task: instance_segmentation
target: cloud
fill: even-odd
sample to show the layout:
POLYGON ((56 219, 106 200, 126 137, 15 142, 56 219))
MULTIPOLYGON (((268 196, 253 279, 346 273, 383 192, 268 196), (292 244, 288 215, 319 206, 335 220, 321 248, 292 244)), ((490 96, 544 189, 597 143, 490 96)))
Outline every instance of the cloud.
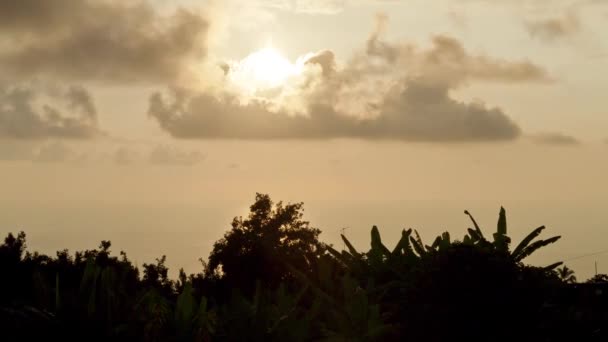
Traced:
POLYGON ((322 104, 313 104, 310 108, 309 116, 293 115, 282 112, 273 112, 266 103, 255 101, 243 106, 233 97, 216 98, 207 94, 200 94, 190 97, 174 94, 171 101, 166 101, 161 94, 156 94, 152 97, 150 105, 150 115, 158 120, 162 128, 177 138, 232 139, 324 139, 343 138, 384 139, 414 141, 469 141, 508 140, 516 138, 520 133, 519 127, 513 122, 498 108, 491 109, 482 104, 466 104, 449 98, 446 90, 440 90, 412 81, 403 92, 391 98, 385 105, 381 114, 377 118, 363 119, 338 113, 332 108, 322 104))
POLYGON ((92 99, 87 90, 79 86, 66 87, 43 87, 30 84, 23 84, 15 86, 4 86, 0 84, 0 138, 21 139, 64 138, 82 139, 95 137, 100 134, 97 124, 97 113, 92 99))
POLYGON ((174 137, 188 139, 325 139, 344 138, 439 142, 494 141, 517 139, 522 131, 501 109, 488 106, 481 102, 467 103, 453 98, 450 92, 473 81, 509 83, 535 82, 540 83, 552 81, 547 72, 541 67, 528 61, 509 61, 469 53, 457 39, 444 36, 433 37, 431 48, 422 48, 413 44, 395 44, 382 39, 387 19, 380 15, 377 27, 368 40, 364 51, 356 54, 344 64, 339 65, 333 52, 328 50, 308 55, 300 79, 289 83, 268 97, 260 96, 248 98, 228 91, 196 91, 175 87, 164 93, 158 92, 150 97, 148 114, 159 123, 160 127, 174 137))
POLYGON ((326 50, 318 52, 312 55, 306 60, 305 64, 310 65, 317 65, 321 68, 323 76, 328 77, 333 75, 336 71, 336 62, 334 53, 330 50, 326 50))
POLYGON ((143 83, 141 82, 173 81, 185 72, 187 63, 191 61, 200 61, 206 54, 206 36, 209 25, 207 20, 201 14, 180 8, 172 15, 163 14, 148 2, 136 0, 50 0, 46 1, 32 0, 14 1, 0 1, 0 39, 3 43, 0 52, 0 68, 4 76, 17 78, 48 76, 61 79, 143 83))
POLYGON ((574 10, 569 10, 564 16, 560 17, 526 21, 525 25, 527 30, 532 37, 547 41, 553 41, 559 39, 578 33, 581 29, 581 24, 578 15, 574 10))
POLYGON ((539 144, 553 145, 568 146, 574 146, 582 144, 578 139, 572 136, 557 132, 552 132, 550 133, 546 133, 537 135, 532 137, 533 141, 539 144))
POLYGON ((172 165, 191 166, 199 163, 204 160, 204 155, 197 151, 186 152, 176 148, 165 145, 160 145, 151 150, 148 159, 148 161, 153 164, 160 165, 172 165))
POLYGON ((381 58, 395 65, 412 69, 413 76, 422 76, 427 79, 434 79, 439 83, 443 83, 458 87, 468 80, 475 80, 512 83, 519 82, 549 82, 551 79, 545 69, 529 61, 508 61, 481 55, 474 55, 468 52, 457 39, 443 35, 437 35, 432 38, 432 45, 431 49, 423 50, 412 44, 393 44, 385 41, 381 38, 385 32, 388 18, 380 13, 377 18, 376 28, 366 43, 368 56, 381 58))

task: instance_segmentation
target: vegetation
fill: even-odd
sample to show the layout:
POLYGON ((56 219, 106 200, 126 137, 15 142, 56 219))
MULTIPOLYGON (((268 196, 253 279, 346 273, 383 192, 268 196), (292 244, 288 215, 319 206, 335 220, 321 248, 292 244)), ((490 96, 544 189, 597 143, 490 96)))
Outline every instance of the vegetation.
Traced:
POLYGON ((539 239, 544 227, 537 228, 512 249, 505 210, 501 208, 496 231, 488 238, 469 212, 472 225, 462 239, 453 239, 447 231, 426 245, 416 230, 403 230, 401 240, 392 248, 386 247, 376 226, 371 229, 371 248, 366 252, 357 251, 346 237, 341 236, 347 249, 340 251, 317 240, 321 231, 303 221, 303 204, 274 204, 269 196, 258 194, 247 218, 237 217, 223 239, 217 242, 200 273, 187 275, 181 270, 177 280, 169 279, 164 256, 138 270, 123 252, 113 256, 110 241, 102 241, 99 248, 70 254, 66 249, 51 257, 26 250, 26 234, 9 234, 0 247, 0 327, 3 341, 24 341, 48 339, 110 341, 387 341, 395 340, 432 341, 460 340, 477 341, 559 341, 568 339, 605 341, 608 336, 608 276, 598 275, 585 284, 577 284, 573 271, 558 263, 543 267, 526 266, 524 259, 541 248, 558 241, 559 237, 539 239))

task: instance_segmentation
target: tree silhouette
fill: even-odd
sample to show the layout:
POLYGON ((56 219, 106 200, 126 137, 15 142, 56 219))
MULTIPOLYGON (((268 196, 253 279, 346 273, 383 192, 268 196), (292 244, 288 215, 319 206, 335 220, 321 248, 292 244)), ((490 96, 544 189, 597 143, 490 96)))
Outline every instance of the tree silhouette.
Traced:
POLYGON ((589 283, 595 283, 604 284, 608 283, 608 275, 606 274, 597 274, 591 278, 586 282, 589 283))
POLYGON ((577 279, 575 275, 574 276, 574 271, 570 269, 566 266, 565 265, 560 268, 556 269, 556 270, 558 276, 563 282, 568 283, 576 283, 577 279))
POLYGON ((248 218, 235 217, 232 223, 232 229, 226 233, 220 241, 216 242, 209 257, 207 275, 216 274, 234 288, 239 288, 243 290, 252 290, 256 280, 261 280, 266 286, 276 286, 283 281, 294 279, 286 265, 287 264, 303 272, 308 273, 312 270, 317 258, 326 250, 325 245, 317 240, 321 230, 310 227, 309 222, 303 220, 303 203, 285 204, 279 202, 275 205, 268 195, 257 193, 248 218))
POLYGON ((583 285, 563 286, 564 282, 575 282, 573 271, 558 263, 545 267, 535 267, 524 264, 524 258, 543 247, 557 241, 559 237, 537 240, 544 227, 536 228, 511 251, 505 211, 501 209, 495 233, 487 239, 470 214, 474 226, 463 239, 454 239, 446 231, 426 245, 416 230, 403 230, 399 241, 389 249, 383 242, 378 227, 372 227, 370 249, 360 252, 342 235, 346 251, 338 251, 318 241, 320 231, 304 221, 302 204, 274 204, 268 195, 257 194, 248 217, 235 217, 230 231, 217 243, 200 273, 187 275, 182 269, 177 280, 171 280, 164 256, 151 263, 144 263, 141 274, 122 251, 119 256, 112 255, 110 241, 102 241, 98 248, 73 253, 63 249, 52 256, 27 251, 25 233, 8 235, 0 247, 0 336, 2 341, 73 340, 102 341, 343 341, 457 340, 476 341, 515 341, 608 340, 608 275, 599 274, 583 285))

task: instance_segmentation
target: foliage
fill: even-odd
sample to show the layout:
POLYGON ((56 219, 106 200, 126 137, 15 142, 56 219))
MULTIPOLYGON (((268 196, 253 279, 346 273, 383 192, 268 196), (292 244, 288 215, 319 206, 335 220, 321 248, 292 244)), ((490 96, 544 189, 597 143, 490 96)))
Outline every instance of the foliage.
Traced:
POLYGON ((27 251, 25 233, 9 234, 0 248, 0 268, 5 276, 0 283, 0 326, 5 341, 52 339, 102 341, 368 341, 416 340, 433 341, 457 340, 480 341, 502 341, 523 340, 556 341, 570 335, 601 340, 607 338, 608 299, 586 299, 603 293, 608 277, 600 275, 590 279, 591 293, 577 283, 572 271, 559 263, 540 268, 523 264, 524 259, 541 248, 555 242, 560 238, 538 239, 544 227, 536 228, 512 250, 505 210, 501 208, 496 230, 488 240, 472 215, 465 211, 474 225, 461 240, 455 239, 446 231, 426 245, 415 229, 403 230, 400 239, 392 249, 386 246, 377 227, 371 229, 369 250, 361 252, 343 235, 346 250, 339 251, 318 241, 320 231, 303 221, 303 204, 274 204, 267 195, 257 194, 249 216, 234 218, 230 231, 217 243, 200 273, 187 275, 181 269, 177 280, 170 279, 165 255, 143 266, 141 274, 123 251, 117 256, 112 255, 110 241, 102 241, 98 248, 70 254, 66 249, 52 257, 27 251))
POLYGON ((286 263, 304 272, 309 272, 312 264, 318 256, 324 252, 325 246, 317 240, 321 230, 309 226, 309 222, 302 220, 303 214, 303 203, 298 203, 285 205, 281 202, 274 204, 268 195, 258 194, 247 218, 237 217, 232 221, 232 228, 220 241, 216 242, 209 257, 208 270, 210 274, 219 273, 227 286, 248 291, 253 290, 256 280, 260 280, 265 284, 274 288, 284 281, 289 281, 290 274, 284 264, 286 263))
POLYGON ((558 276, 563 282, 568 283, 576 283, 577 279, 575 275, 574 276, 574 271, 564 265, 560 268, 555 269, 558 276))

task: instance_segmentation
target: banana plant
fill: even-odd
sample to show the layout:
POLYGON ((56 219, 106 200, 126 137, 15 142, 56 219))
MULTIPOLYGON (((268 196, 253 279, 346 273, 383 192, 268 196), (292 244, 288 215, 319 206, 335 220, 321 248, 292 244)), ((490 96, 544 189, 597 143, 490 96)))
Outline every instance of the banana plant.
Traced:
POLYGON ((321 323, 322 337, 319 341, 376 341, 381 340, 391 332, 393 327, 385 323, 381 313, 379 304, 374 301, 368 290, 361 287, 361 283, 349 274, 345 274, 337 276, 328 259, 320 259, 319 264, 327 263, 320 277, 328 279, 319 279, 318 283, 312 280, 303 273, 292 266, 287 266, 304 285, 312 291, 315 300, 310 311, 319 313, 315 319, 321 323))
POLYGON ((139 317, 145 322, 143 328, 143 336, 146 341, 159 341, 163 340, 164 333, 168 328, 171 321, 171 303, 159 293, 157 289, 151 288, 143 294, 136 304, 136 311, 139 317))
POLYGON ((371 249, 366 253, 362 253, 358 252, 347 238, 343 234, 341 237, 349 251, 339 252, 330 246, 328 250, 331 254, 351 269, 364 267, 368 264, 376 266, 401 258, 405 258, 409 261, 414 261, 420 257, 413 250, 420 248, 424 249, 418 233, 416 231, 417 239, 412 238, 412 229, 402 230, 402 234, 401 238, 391 252, 382 242, 380 233, 377 226, 373 226, 371 232, 371 249))
MULTIPOLYGON (((506 213, 505 209, 501 207, 496 231, 493 235, 493 241, 488 241, 484 236, 478 224, 472 215, 467 211, 464 212, 472 221, 474 228, 468 228, 468 235, 463 238, 463 243, 478 245, 482 247, 494 249, 499 252, 507 254, 516 262, 520 262, 527 257, 539 249, 556 242, 562 237, 556 236, 543 240, 538 240, 533 242, 541 233, 545 228, 545 226, 538 227, 529 234, 511 251, 509 247, 512 239, 507 235, 507 226, 506 213)), ((561 265, 561 263, 554 263, 544 269, 553 269, 561 265)))
POLYGON ((184 285, 182 292, 177 297, 174 314, 174 324, 177 337, 179 341, 209 341, 215 332, 216 316, 214 311, 209 310, 207 299, 203 296, 199 303, 194 296, 192 283, 188 281, 184 285))

